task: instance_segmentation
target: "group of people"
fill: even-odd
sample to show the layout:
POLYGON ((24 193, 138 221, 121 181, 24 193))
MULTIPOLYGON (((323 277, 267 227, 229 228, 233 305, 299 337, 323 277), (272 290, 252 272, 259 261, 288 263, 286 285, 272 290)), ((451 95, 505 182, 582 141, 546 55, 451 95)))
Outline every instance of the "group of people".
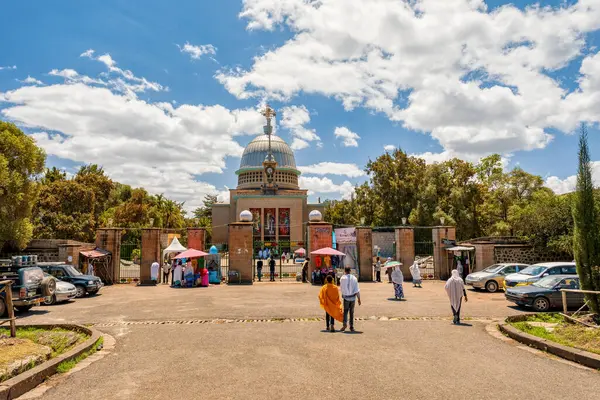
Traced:
MULTIPOLYGON (((389 283, 393 283, 395 299, 400 300, 404 298, 403 284, 404 282, 404 276, 400 266, 396 266, 393 268, 386 268, 386 274, 388 274, 389 283)), ((422 287, 422 279, 420 271, 420 265, 416 259, 409 268, 412 277, 413 287, 422 287)), ((375 281, 381 283, 381 274, 382 264, 379 256, 377 257, 374 265, 375 275, 375 281)), ((389 257, 386 262, 393 261, 389 257)))
MULTIPOLYGON (((270 281, 273 282, 275 281, 275 267, 276 263, 272 254, 271 256, 268 260, 269 271, 270 275, 270 281)), ((262 273, 263 265, 263 260, 259 258, 256 264, 256 271, 259 283, 260 282, 262 282, 262 278, 263 274, 262 273)))
POLYGON ((340 330, 343 333, 349 327, 351 332, 355 332, 354 323, 354 318, 355 306, 357 302, 361 306, 360 290, 357 278, 351 274, 351 267, 346 267, 340 281, 341 298, 333 276, 327 275, 325 279, 325 283, 319 293, 319 299, 321 307, 326 311, 326 330, 330 332, 335 332, 334 323, 337 320, 343 324, 340 330), (343 301, 343 310, 342 307, 342 299, 343 301))

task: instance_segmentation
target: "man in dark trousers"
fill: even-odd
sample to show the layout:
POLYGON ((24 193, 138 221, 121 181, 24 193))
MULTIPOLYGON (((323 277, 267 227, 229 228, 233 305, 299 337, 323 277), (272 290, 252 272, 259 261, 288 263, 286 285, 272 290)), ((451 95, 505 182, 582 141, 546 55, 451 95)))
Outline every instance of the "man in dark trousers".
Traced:
POLYGON ((269 259, 270 277, 270 281, 274 282, 275 280, 275 261, 273 256, 272 254, 270 259, 269 259))
POLYGON ((260 259, 258 259, 256 266, 258 281, 261 282, 262 276, 263 261, 260 259))
POLYGON ((307 257, 304 262, 303 264, 302 271, 302 282, 305 283, 307 282, 308 271, 310 260, 311 259, 307 257))

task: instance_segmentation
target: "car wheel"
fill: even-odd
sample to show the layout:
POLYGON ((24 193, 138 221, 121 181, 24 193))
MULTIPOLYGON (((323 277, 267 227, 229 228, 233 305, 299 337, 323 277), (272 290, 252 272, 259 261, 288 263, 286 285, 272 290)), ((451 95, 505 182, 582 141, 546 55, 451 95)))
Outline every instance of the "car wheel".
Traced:
POLYGON ((493 281, 490 281, 486 283, 486 290, 491 293, 493 293, 497 291, 498 290, 498 286, 497 282, 493 281))
POLYGON ((33 306, 31 305, 27 305, 29 306, 15 306, 15 309, 19 312, 26 312, 30 310, 33 306))
POLYGON ((56 302, 56 296, 54 295, 46 297, 46 298, 43 304, 46 305, 54 305, 56 302))
POLYGON ((5 303, 2 297, 0 297, 0 317, 5 317, 7 313, 7 308, 5 303))
POLYGON ((540 312, 544 312, 549 310, 550 308, 550 303, 548 299, 544 297, 538 297, 534 300, 533 304, 533 308, 537 311, 540 312))
POLYGON ((83 286, 77 285, 76 288, 76 296, 77 298, 81 298, 85 296, 86 292, 86 290, 83 286))

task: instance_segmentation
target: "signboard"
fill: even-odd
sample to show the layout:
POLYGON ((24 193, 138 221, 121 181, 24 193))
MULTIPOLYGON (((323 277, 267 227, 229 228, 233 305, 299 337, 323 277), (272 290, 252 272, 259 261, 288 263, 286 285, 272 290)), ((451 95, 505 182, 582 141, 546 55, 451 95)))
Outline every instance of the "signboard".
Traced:
POLYGON ((444 238, 441 239, 443 245, 450 246, 455 246, 456 244, 456 240, 451 240, 444 238))
POLYGON ((352 228, 341 228, 335 229, 336 243, 341 244, 352 244, 356 243, 357 240, 356 235, 356 230, 353 226, 352 228))

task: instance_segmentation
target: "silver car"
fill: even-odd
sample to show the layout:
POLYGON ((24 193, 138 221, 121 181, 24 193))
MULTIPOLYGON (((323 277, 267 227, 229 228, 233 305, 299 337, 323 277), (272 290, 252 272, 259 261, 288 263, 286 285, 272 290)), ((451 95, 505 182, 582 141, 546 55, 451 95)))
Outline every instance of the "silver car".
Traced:
POLYGON ((503 288, 504 284, 505 275, 516 273, 530 266, 526 264, 510 263, 498 263, 490 266, 481 271, 475 272, 468 275, 465 280, 465 284, 472 286, 475 290, 484 289, 491 293, 496 292, 499 288, 503 288))
MULTIPOLYGON (((55 293, 51 296, 45 298, 44 303, 46 305, 52 305, 57 303, 71 300, 75 298, 77 293, 77 288, 73 285, 67 282, 56 279, 56 288, 55 293)), ((52 276, 45 273, 44 276, 47 277, 52 276)))

